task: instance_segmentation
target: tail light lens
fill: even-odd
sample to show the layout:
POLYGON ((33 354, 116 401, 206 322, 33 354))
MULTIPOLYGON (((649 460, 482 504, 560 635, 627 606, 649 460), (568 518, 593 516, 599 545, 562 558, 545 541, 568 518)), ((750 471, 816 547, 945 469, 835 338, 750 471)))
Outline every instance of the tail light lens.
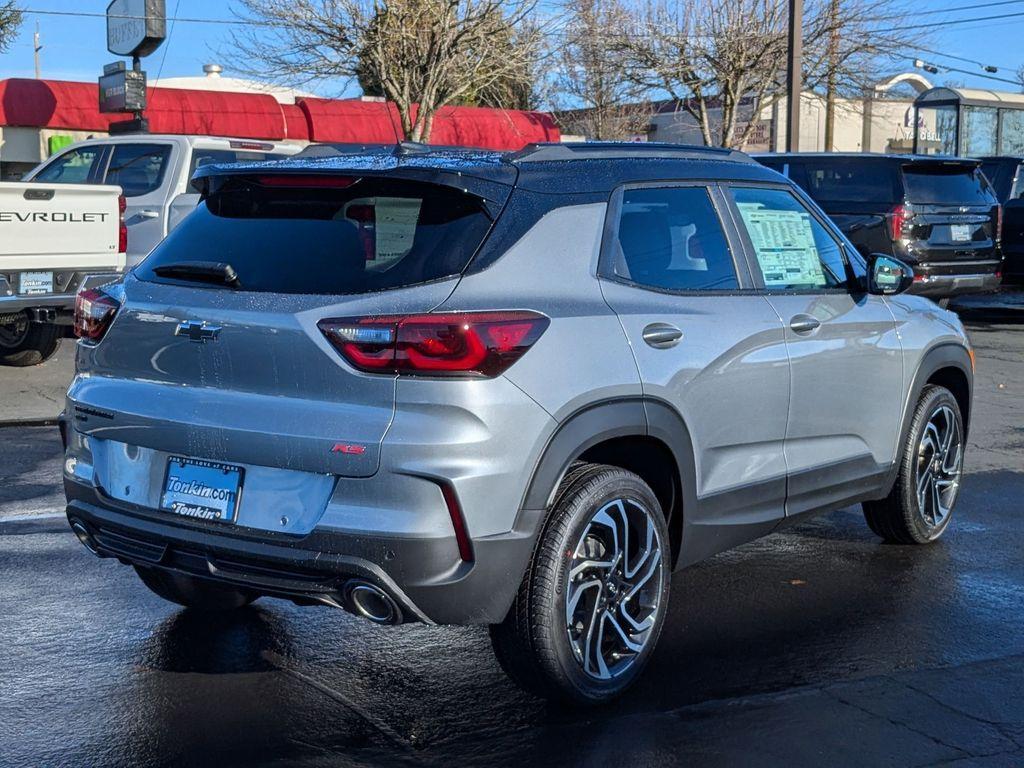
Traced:
POLYGON ((454 313, 334 319, 324 319, 318 325, 325 336, 350 364, 360 370, 374 373, 422 375, 426 376, 493 377, 500 375, 522 356, 540 337, 549 324, 548 317, 529 311, 501 311, 493 312, 454 313))
POLYGON ((119 204, 118 233, 118 253, 127 253, 128 241, 128 231, 125 218, 127 203, 125 195, 120 195, 118 200, 119 204))
POLYGON ((1003 226, 1003 205, 996 205, 996 226, 995 239, 997 243, 1001 241, 1003 226))
POLYGON ((91 341, 99 341, 104 336, 120 307, 120 303, 108 294, 96 289, 89 289, 80 292, 76 298, 74 317, 74 333, 78 338, 91 341))
POLYGON ((890 235, 892 240, 900 240, 903 236, 903 231, 912 214, 908 207, 904 205, 899 205, 890 214, 889 218, 890 228, 890 235))

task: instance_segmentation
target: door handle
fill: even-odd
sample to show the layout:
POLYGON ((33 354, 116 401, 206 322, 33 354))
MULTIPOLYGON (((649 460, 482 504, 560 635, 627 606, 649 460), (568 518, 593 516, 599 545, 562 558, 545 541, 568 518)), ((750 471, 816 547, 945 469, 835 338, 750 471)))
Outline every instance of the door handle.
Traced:
POLYGON ((142 210, 137 212, 137 217, 144 219, 154 219, 159 217, 159 212, 152 210, 142 210))
POLYGON ((642 336, 644 340, 649 346, 659 349, 663 349, 672 347, 679 343, 683 336, 683 332, 678 328, 672 325, 665 323, 652 323, 644 328, 642 336))
POLYGON ((791 319, 790 323, 790 327, 793 332, 800 334, 807 334, 811 333, 819 328, 821 324, 820 320, 808 314, 798 314, 791 319))

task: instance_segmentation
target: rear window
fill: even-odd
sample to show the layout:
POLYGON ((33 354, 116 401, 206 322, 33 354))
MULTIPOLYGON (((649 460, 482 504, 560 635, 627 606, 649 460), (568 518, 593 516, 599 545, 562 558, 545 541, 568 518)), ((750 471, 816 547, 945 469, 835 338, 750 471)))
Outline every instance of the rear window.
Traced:
POLYGON ((189 171, 190 178, 198 168, 212 164, 232 164, 242 162, 257 162, 282 158, 288 156, 280 153, 276 154, 267 152, 225 149, 194 148, 189 171))
POLYGON ((809 158, 800 162, 804 173, 804 179, 794 173, 794 180, 798 181, 816 201, 831 202, 895 203, 899 196, 898 182, 895 165, 888 161, 863 158, 851 159, 825 159, 821 161, 809 158))
POLYGON ((314 177, 307 182, 279 177, 231 179, 202 202, 134 272, 142 280, 177 283, 181 280, 159 277, 154 270, 162 265, 196 262, 229 263, 239 277, 239 288, 248 291, 311 294, 354 294, 385 290, 427 282, 462 272, 487 234, 491 221, 478 198, 451 187, 398 179, 314 177), (278 186, 282 184, 324 184, 326 179, 342 188, 318 186, 278 186))
POLYGON ((956 164, 923 163, 915 165, 904 166, 903 172, 908 202, 922 204, 948 204, 963 205, 996 203, 994 193, 981 171, 974 167, 956 164))

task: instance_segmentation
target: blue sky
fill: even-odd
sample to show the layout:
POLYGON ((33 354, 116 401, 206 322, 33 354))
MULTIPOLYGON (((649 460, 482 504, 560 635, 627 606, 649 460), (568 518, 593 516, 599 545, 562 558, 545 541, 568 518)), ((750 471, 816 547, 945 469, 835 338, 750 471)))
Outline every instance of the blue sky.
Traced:
MULTIPOLYGON (((9 52, 0 56, 0 77, 33 77, 32 34, 38 20, 43 41, 42 76, 56 79, 95 80, 104 64, 115 58, 105 50, 105 24, 102 18, 35 14, 33 10, 78 13, 103 13, 109 0, 19 0, 27 11, 25 23, 9 52)), ((968 0, 918 0, 913 6, 912 24, 943 22, 943 26, 921 31, 930 35, 921 42, 926 48, 1000 67, 997 77, 1015 78, 1014 72, 1024 61, 1024 1, 968 0), (967 18, 1002 14, 1022 14, 1011 18, 965 24, 948 23, 967 18), (942 13, 942 9, 961 7, 975 5, 974 10, 942 13)), ((152 82, 160 71, 164 77, 199 75, 204 62, 216 61, 225 67, 225 74, 231 74, 231 61, 222 54, 228 46, 230 27, 223 24, 182 22, 174 23, 170 39, 144 62, 152 82)), ((234 19, 230 3, 223 0, 167 0, 168 15, 183 17, 228 21, 234 19)), ((1012 90, 1021 88, 963 73, 953 72, 929 76, 936 84, 955 82, 970 86, 1012 90)), ((305 87, 327 96, 356 95, 359 89, 340 83, 332 83, 319 87, 305 87)), ((927 53, 916 54, 933 62, 980 73, 978 65, 927 53)), ((908 51, 907 69, 911 67, 912 52, 908 51)))

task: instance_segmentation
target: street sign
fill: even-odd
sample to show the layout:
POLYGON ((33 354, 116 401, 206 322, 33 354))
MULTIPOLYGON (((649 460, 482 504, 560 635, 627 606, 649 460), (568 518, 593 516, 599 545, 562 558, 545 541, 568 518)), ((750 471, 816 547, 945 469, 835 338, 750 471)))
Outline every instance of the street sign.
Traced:
POLYGON ((99 77, 99 109, 101 113, 140 113, 146 108, 146 75, 144 71, 121 69, 99 77))
POLYGON ((110 52, 120 56, 144 57, 156 50, 166 37, 166 13, 165 0, 112 0, 107 9, 107 45, 110 52))

